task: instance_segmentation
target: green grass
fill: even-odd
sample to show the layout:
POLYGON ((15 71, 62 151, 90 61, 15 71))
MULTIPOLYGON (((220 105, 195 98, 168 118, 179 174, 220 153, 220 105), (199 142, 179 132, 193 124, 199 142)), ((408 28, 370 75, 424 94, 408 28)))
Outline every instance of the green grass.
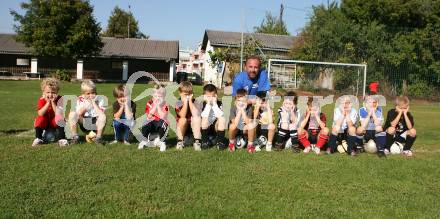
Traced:
MULTIPOLYGON (((231 154, 225 151, 209 150, 197 153, 188 147, 181 153, 172 148, 164 153, 151 149, 138 151, 135 146, 115 145, 100 147, 90 144, 81 144, 62 149, 51 143, 35 149, 30 147, 34 134, 32 128, 37 99, 40 94, 39 83, 35 81, 0 81, 0 93, 2 97, 0 104, 0 216, 5 218, 42 217, 46 218, 83 217, 249 217, 324 217, 328 218, 353 217, 395 217, 416 218, 421 217, 440 218, 438 203, 440 199, 440 106, 436 104, 412 104, 411 109, 415 117, 418 136, 415 146, 415 157, 408 159, 401 156, 390 156, 386 159, 379 159, 373 155, 363 154, 355 158, 337 154, 330 156, 296 155, 286 151, 268 153, 264 152, 250 155, 243 151, 231 154)), ((61 94, 79 94, 79 83, 63 83, 61 94)), ((115 84, 98 84, 98 93, 107 95, 112 103, 111 91, 115 84)), ((140 93, 147 85, 135 85, 135 94, 140 93)), ((112 135, 112 128, 108 125, 105 132, 109 141, 112 135)), ((146 99, 139 101, 138 112, 142 112, 146 99)), ((331 117, 331 105, 323 110, 331 117)), ((107 116, 111 122, 110 109, 107 116)), ((202 90, 197 86, 196 94, 202 90)), ((174 138, 174 133, 170 133, 170 138, 174 138)))

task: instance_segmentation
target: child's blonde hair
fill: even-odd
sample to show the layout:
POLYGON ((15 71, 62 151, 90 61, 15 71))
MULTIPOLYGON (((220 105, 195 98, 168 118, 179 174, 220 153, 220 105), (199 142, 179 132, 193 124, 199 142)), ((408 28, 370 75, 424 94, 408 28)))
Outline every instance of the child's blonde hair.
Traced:
POLYGON ((58 80, 54 78, 45 78, 41 83, 41 90, 43 91, 46 86, 53 90, 56 90, 54 91, 58 92, 60 87, 60 83, 59 80, 58 80))
POLYGON ((405 104, 409 104, 409 98, 407 96, 403 95, 399 96, 396 98, 396 103, 397 105, 401 103, 407 105, 405 104))
POLYGON ((193 90, 192 83, 188 81, 182 81, 179 85, 179 89, 178 87, 179 93, 183 93, 183 92, 191 94, 193 93, 193 90))
POLYGON ((166 90, 164 86, 161 84, 157 84, 154 86, 155 92, 159 92, 165 95, 166 94, 166 90))
POLYGON ((125 95, 125 85, 121 84, 119 84, 119 85, 115 87, 113 91, 113 95, 115 98, 124 97, 125 95))
POLYGON ((96 93, 96 86, 94 82, 90 80, 84 80, 81 84, 81 93, 84 93, 88 91, 91 91, 96 93))

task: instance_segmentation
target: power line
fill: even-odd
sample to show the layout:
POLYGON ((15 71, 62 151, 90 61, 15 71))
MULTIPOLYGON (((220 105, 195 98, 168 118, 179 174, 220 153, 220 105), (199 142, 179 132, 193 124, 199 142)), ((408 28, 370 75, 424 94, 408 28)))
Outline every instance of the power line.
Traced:
POLYGON ((300 8, 293 7, 286 5, 284 5, 285 8, 296 11, 307 12, 312 9, 312 7, 300 8))

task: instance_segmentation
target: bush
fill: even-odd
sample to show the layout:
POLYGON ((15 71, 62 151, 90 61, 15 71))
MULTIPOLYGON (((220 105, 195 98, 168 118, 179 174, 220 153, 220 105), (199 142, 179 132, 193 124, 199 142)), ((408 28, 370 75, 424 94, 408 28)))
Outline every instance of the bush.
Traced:
POLYGON ((51 76, 61 81, 69 81, 71 80, 71 76, 69 72, 68 72, 64 69, 59 69, 54 72, 53 72, 51 76))
POLYGON ((410 84, 408 87, 408 95, 414 97, 420 97, 427 98, 432 97, 432 96, 434 93, 434 89, 431 87, 425 82, 420 81, 413 84, 410 84))
POLYGON ((308 80, 304 79, 306 80, 301 80, 299 84, 299 89, 303 91, 308 91, 314 93, 318 92, 319 90, 314 84, 313 80, 308 80))
POLYGON ((336 69, 334 75, 334 89, 339 92, 345 92, 350 91, 350 90, 355 88, 356 84, 356 75, 351 72, 348 72, 340 69, 336 69))

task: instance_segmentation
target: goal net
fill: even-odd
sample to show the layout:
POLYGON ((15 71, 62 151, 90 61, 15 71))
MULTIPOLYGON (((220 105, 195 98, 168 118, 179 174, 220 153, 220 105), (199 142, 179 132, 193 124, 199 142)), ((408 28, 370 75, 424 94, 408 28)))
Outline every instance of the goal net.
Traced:
POLYGON ((333 93, 338 93, 351 94, 357 96, 361 95, 364 96, 366 91, 366 76, 367 64, 341 63, 324 62, 312 61, 292 60, 272 59, 268 59, 268 71, 270 80, 272 84, 285 89, 296 89, 316 93, 322 91, 333 93))

